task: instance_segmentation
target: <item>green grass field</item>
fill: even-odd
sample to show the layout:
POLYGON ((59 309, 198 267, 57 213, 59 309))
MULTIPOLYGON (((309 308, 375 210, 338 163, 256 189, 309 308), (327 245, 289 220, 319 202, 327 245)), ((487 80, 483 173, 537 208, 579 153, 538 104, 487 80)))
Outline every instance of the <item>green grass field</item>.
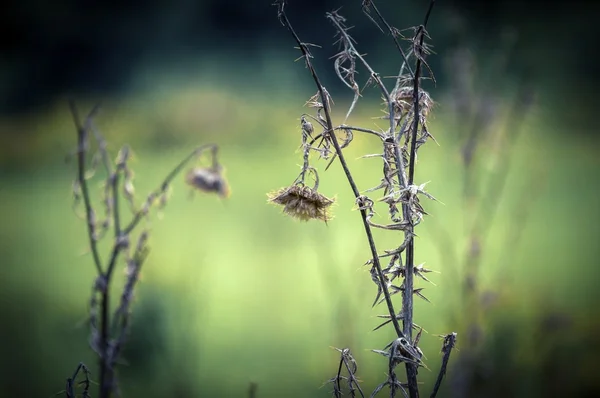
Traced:
MULTIPOLYGON (((370 308, 376 291, 365 266, 370 254, 351 192, 338 163, 323 173, 324 163, 316 163, 321 173, 321 193, 338 198, 330 224, 293 221, 267 202, 266 193, 292 183, 299 170, 299 118, 304 98, 284 98, 278 109, 267 106, 263 99, 251 102, 242 96, 195 87, 162 91, 144 99, 136 96, 113 102, 98 120, 115 153, 124 142, 134 146, 137 201, 160 182, 164 175, 199 143, 216 142, 233 192, 226 201, 200 193, 190 197, 190 190, 179 177, 164 214, 154 213, 147 225, 151 230, 150 255, 144 267, 134 307, 132 332, 119 375, 124 396, 244 396, 251 381, 258 383, 258 396, 328 396, 330 387, 319 388, 337 369, 338 356, 329 346, 352 348, 366 392, 385 379, 386 360, 367 350, 380 349, 394 337, 391 328, 372 332, 384 307, 370 308)), ((23 355, 6 361, 2 382, 4 391, 20 391, 23 396, 51 396, 62 388, 79 361, 96 366, 87 344, 86 313, 94 274, 84 223, 73 213, 70 189, 76 166, 62 161, 76 139, 65 103, 35 118, 3 122, 3 128, 32 130, 3 151, 6 170, 0 191, 0 242, 4 260, 2 276, 3 318, 15 317, 2 332, 7 345, 18 345, 23 355)), ((530 351, 536 323, 548 313, 571 314, 574 330, 599 331, 600 324, 588 316, 597 303, 598 207, 598 143, 563 131, 563 126, 544 124, 545 109, 537 109, 529 115, 513 152, 507 183, 483 250, 480 284, 483 291, 497 294, 482 318, 485 333, 491 335, 512 316, 523 329, 514 345, 519 353, 504 364, 536 368, 537 353, 530 351)), ((419 380, 431 386, 439 368, 440 334, 458 330, 460 347, 466 311, 461 303, 462 261, 467 246, 466 207, 462 197, 462 167, 457 124, 441 110, 430 127, 440 145, 427 144, 420 153, 416 179, 443 203, 425 202, 425 209, 432 214, 417 228, 416 261, 441 272, 430 276, 437 286, 417 281, 432 304, 417 300, 414 320, 428 331, 421 340, 430 370, 421 370, 419 380)), ((378 184, 381 166, 379 159, 356 159, 363 154, 379 152, 378 143, 358 135, 346 153, 361 190, 378 184)), ((477 164, 484 178, 494 168, 495 144, 486 141, 480 149, 477 164)), ((378 250, 390 249, 402 239, 400 233, 377 231, 378 250)), ((362 110, 352 123, 370 125, 379 111, 362 110)), ((587 356, 584 352, 579 362, 585 378, 587 356)), ((91 187, 99 191, 101 180, 93 180, 91 187)), ((343 105, 336 105, 338 117, 344 114, 343 105)))

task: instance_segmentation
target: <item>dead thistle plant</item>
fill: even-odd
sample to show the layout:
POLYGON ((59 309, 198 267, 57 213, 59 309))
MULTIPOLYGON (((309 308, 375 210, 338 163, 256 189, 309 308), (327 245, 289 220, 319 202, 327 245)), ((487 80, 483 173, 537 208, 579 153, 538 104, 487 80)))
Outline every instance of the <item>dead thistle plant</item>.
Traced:
MULTIPOLYGON (((201 145, 171 170, 157 188, 148 194, 140 206, 135 202, 134 173, 130 166, 131 151, 128 146, 122 147, 113 162, 107 148, 107 144, 100 131, 94 123, 99 107, 95 106, 82 122, 75 104, 71 101, 70 106, 77 132, 77 177, 73 184, 74 208, 83 203, 84 213, 81 217, 86 221, 90 249, 97 274, 92 290, 89 313, 90 345, 99 357, 99 398, 107 398, 117 391, 118 387, 115 369, 126 340, 131 318, 132 301, 142 266, 148 255, 149 228, 142 225, 142 221, 148 217, 152 208, 166 206, 172 182, 190 162, 197 160, 205 153, 210 154, 210 166, 190 168, 186 176, 186 181, 193 189, 226 197, 229 189, 218 160, 218 147, 213 144, 201 145), (110 309, 110 296, 115 293, 112 288, 117 264, 124 259, 125 265, 125 281, 116 309, 110 309), (98 167, 104 170, 104 186, 100 191, 103 214, 101 219, 90 190, 90 180, 96 172, 98 167), (112 244, 107 259, 102 257, 98 243, 111 231, 112 244), (126 221, 121 200, 126 201, 132 214, 126 221)), ((75 397, 75 380, 81 369, 85 375, 84 386, 83 396, 89 396, 90 383, 88 368, 81 363, 73 375, 67 382, 66 397, 75 397)))
MULTIPOLYGON (((418 149, 432 137, 428 129, 427 120, 433 106, 430 96, 421 86, 424 79, 435 80, 425 57, 432 52, 426 28, 435 0, 430 2, 423 24, 402 32, 388 24, 372 0, 362 1, 363 12, 382 30, 380 24, 386 27, 400 54, 400 67, 392 90, 387 88, 381 75, 374 70, 356 47, 345 18, 336 11, 328 12, 325 17, 334 26, 339 52, 333 56, 336 76, 353 92, 354 97, 341 125, 335 126, 332 121, 332 98, 322 83, 312 63, 311 44, 302 41, 292 26, 286 14, 286 0, 278 0, 273 4, 277 7, 279 20, 293 36, 318 91, 305 104, 315 112, 301 115, 302 148, 304 161, 299 175, 291 186, 269 195, 270 202, 284 206, 284 212, 304 220, 313 219, 330 220, 320 212, 332 203, 317 193, 318 179, 317 169, 310 165, 311 153, 316 153, 331 163, 338 158, 355 198, 371 253, 366 265, 370 265, 370 275, 377 289, 374 305, 384 301, 387 307, 386 322, 378 327, 391 323, 396 337, 382 350, 372 350, 388 359, 388 377, 373 391, 372 397, 388 386, 391 398, 401 393, 412 398, 419 396, 417 377, 418 368, 425 366, 418 343, 423 329, 413 323, 413 297, 427 298, 414 285, 415 274, 428 282, 424 274, 431 271, 414 264, 415 242, 415 228, 427 214, 421 203, 421 198, 436 199, 424 189, 426 184, 416 184, 414 178, 418 149), (377 137, 381 145, 381 153, 364 156, 382 158, 382 175, 377 185, 361 192, 358 188, 342 150, 351 144, 355 132, 377 137), (380 90, 385 106, 386 120, 390 123, 386 131, 380 131, 346 124, 361 97, 357 76, 359 64, 369 75, 364 87, 375 86, 380 90), (378 251, 372 232, 373 228, 401 232, 403 236, 398 246, 389 250, 378 251), (389 220, 384 223, 374 222, 376 204, 386 206, 389 220), (406 382, 400 381, 396 374, 396 366, 405 364, 406 382), (306 190, 305 180, 308 173, 315 176, 315 186, 306 190), (392 296, 399 293, 402 297, 401 311, 395 309, 392 296), (379 192, 382 196, 376 200, 369 196, 371 192, 379 192), (403 49, 401 41, 408 41, 408 50, 403 49), (381 259, 386 259, 389 263, 383 267, 381 259), (412 329, 419 329, 414 339, 412 329)), ((363 395, 356 377, 356 364, 348 348, 338 350, 341 354, 340 366, 336 376, 329 381, 334 385, 333 395, 342 396, 342 382, 346 382, 351 396, 363 395), (342 376, 342 363, 347 367, 348 376, 342 376)), ((457 335, 452 333, 444 336, 443 362, 438 379, 431 396, 436 395, 457 335)))

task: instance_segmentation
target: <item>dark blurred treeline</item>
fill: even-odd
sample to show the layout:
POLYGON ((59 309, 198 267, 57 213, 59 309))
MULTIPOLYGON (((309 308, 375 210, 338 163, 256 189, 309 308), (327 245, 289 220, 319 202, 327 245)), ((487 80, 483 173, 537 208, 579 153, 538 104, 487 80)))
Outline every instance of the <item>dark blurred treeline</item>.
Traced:
MULTIPOLYGON (((131 79, 141 67, 156 63, 168 68, 193 57, 209 63, 218 56, 230 59, 234 69, 238 66, 244 79, 252 75, 252 69, 262 67, 258 59, 268 50, 289 51, 293 44, 278 23, 271 1, 173 0, 80 1, 64 0, 53 2, 31 0, 13 1, 4 6, 0 18, 0 34, 3 39, 0 54, 0 114, 10 114, 34 110, 59 96, 67 94, 101 95, 126 90, 131 79)), ((547 2, 446 0, 437 2, 429 27, 436 51, 442 55, 450 48, 464 44, 474 49, 479 62, 484 62, 500 44, 502 33, 509 29, 518 36, 508 71, 516 76, 528 70, 546 94, 562 101, 568 96, 586 113, 598 83, 596 50, 599 46, 599 29, 594 19, 600 9, 596 2, 585 3, 558 1, 547 2)), ((361 1, 323 0, 290 0, 288 8, 289 14, 305 41, 324 45, 333 40, 333 31, 323 16, 325 12, 342 7, 341 11, 355 27, 352 32, 370 55, 394 66, 399 62, 387 56, 390 44, 362 14, 361 1)), ((420 24, 427 6, 428 0, 378 1, 379 6, 393 25, 402 28, 420 24)), ((448 79, 439 70, 443 57, 433 57, 431 62, 442 88, 448 79)), ((327 56, 316 60, 326 66, 327 56)), ((324 71, 331 73, 329 65, 324 71)))

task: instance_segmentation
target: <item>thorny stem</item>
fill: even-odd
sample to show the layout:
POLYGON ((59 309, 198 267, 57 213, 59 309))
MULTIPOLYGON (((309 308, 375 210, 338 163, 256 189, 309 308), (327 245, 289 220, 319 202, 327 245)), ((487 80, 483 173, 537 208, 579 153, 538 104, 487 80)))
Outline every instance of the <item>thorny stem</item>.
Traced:
MULTIPOLYGON (((292 27, 284 10, 285 4, 285 0, 278 0, 274 4, 278 6, 278 15, 281 22, 291 33, 299 47, 304 57, 307 66, 310 71, 319 92, 322 102, 327 124, 327 128, 332 142, 334 146, 347 179, 356 198, 360 198, 360 192, 355 183, 336 137, 333 133, 334 129, 330 114, 330 110, 327 96, 323 87, 310 60, 311 56, 307 48, 306 44, 302 42, 292 27)), ((395 312, 389 291, 381 267, 372 232, 367 219, 367 213, 365 209, 360 209, 361 216, 376 270, 392 322, 398 337, 405 337, 395 316, 395 312)))
POLYGON ((335 381, 337 388, 336 390, 335 388, 336 394, 335 392, 336 396, 340 397, 342 396, 341 391, 341 377, 342 367, 344 360, 343 353, 341 353, 340 357, 339 368, 338 366, 337 376, 335 381))
MULTIPOLYGON (((360 386, 354 378, 354 374, 349 364, 347 359, 344 359, 344 364, 349 375, 348 378, 349 382, 349 386, 352 388, 352 384, 354 384, 359 392, 360 396, 364 398, 364 394, 360 386)), ((351 388, 351 396, 355 398, 356 395, 353 388, 352 390, 351 388)))
MULTIPOLYGON (((344 19, 335 12, 327 13, 327 17, 333 22, 337 29, 346 52, 360 60, 370 73, 370 78, 380 87, 389 109, 390 125, 388 134, 379 134, 372 131, 363 131, 377 135, 386 142, 386 135, 393 137, 396 168, 399 183, 404 190, 413 185, 414 179, 418 131, 420 120, 419 102, 420 98, 419 88, 422 68, 425 53, 423 49, 426 26, 436 0, 431 0, 423 24, 417 30, 413 44, 416 61, 415 73, 411 70, 405 55, 396 39, 394 32, 374 6, 375 11, 391 32, 395 42, 401 53, 413 81, 413 122, 409 155, 408 178, 405 173, 405 165, 398 146, 401 134, 395 135, 396 122, 394 104, 380 77, 356 50, 343 25, 344 19)), ((409 204, 403 203, 403 218, 409 222, 409 228, 405 230, 406 254, 405 276, 403 294, 403 328, 401 332, 391 301, 372 236, 365 208, 360 209, 366 233, 373 256, 373 262, 390 314, 390 319, 393 323, 399 337, 405 337, 412 344, 414 276, 414 226, 412 222, 412 211, 409 204)), ((284 11, 285 0, 279 0, 275 4, 279 6, 279 20, 292 34, 300 49, 318 89, 326 119, 326 130, 323 135, 328 134, 333 143, 349 183, 358 201, 360 194, 351 175, 336 138, 331 120, 328 94, 321 84, 310 60, 311 56, 305 43, 301 41, 293 29, 284 11)), ((405 362, 410 398, 418 398, 419 394, 417 382, 417 365, 413 362, 405 362)), ((447 350, 445 340, 443 364, 432 397, 436 395, 445 372, 456 334, 446 336, 452 340, 447 350)), ((365 10, 373 4, 367 0, 362 3, 365 10)), ((392 368, 390 368, 390 377, 394 377, 392 368)), ((337 384, 339 390, 339 368, 337 384)))
MULTIPOLYGON (((411 224, 405 234, 410 240, 406 252, 406 270, 404 283, 405 287, 403 294, 403 335, 412 341, 413 290, 414 266, 413 227, 411 224)), ((395 129, 395 114, 394 105, 389 93, 378 75, 355 48, 344 28, 340 23, 340 17, 335 13, 326 14, 333 23, 342 37, 344 44, 363 64, 372 78, 380 88, 388 107, 390 126, 389 135, 393 137, 395 129)), ((397 172, 400 184, 404 187, 412 185, 414 174, 414 161, 416 149, 416 138, 419 119, 418 94, 421 64, 421 59, 418 55, 416 72, 414 78, 414 97, 415 101, 414 116, 415 121, 412 139, 408 182, 406 184, 404 169, 404 164, 396 141, 394 147, 394 154, 397 172)), ((419 396, 416 374, 416 365, 406 362, 406 368, 410 398, 419 396)), ((403 215, 405 220, 411 220, 409 205, 403 204, 403 215)), ((423 44, 424 34, 420 34, 420 48, 423 44)), ((432 5, 431 4, 425 20, 427 22, 432 5)), ((393 320, 397 322, 395 315, 391 314, 393 320)), ((376 267, 379 274, 380 267, 376 267)), ((381 276, 380 281, 385 282, 381 276)))
MULTIPOLYGON (((419 87, 422 62, 424 55, 422 51, 425 33, 424 31, 427 25, 435 0, 431 0, 425 18, 423 25, 418 28, 417 35, 419 42, 418 46, 415 50, 415 55, 417 59, 416 64, 413 82, 413 98, 414 120, 411 143, 408 176, 408 186, 412 185, 414 180, 416 153, 416 144, 420 118, 419 103, 419 87)), ((403 319, 404 333, 411 342, 412 340, 413 310, 414 270, 414 253, 415 251, 413 233, 415 227, 409 222, 409 227, 406 233, 411 235, 406 252, 405 277, 404 281, 403 302, 403 319)), ((417 381, 417 369, 414 364, 407 362, 405 363, 408 381, 409 393, 412 398, 419 396, 417 381)), ((403 207, 404 216, 406 220, 411 220, 410 208, 406 203, 403 207)))
POLYGON ((340 361, 336 375, 328 381, 334 384, 334 389, 333 394, 337 397, 343 397, 341 381, 345 379, 348 385, 350 396, 355 397, 357 389, 361 397, 364 398, 364 393, 359 385, 355 375, 357 368, 356 363, 348 348, 341 349, 335 348, 334 349, 340 352, 340 361), (347 377, 342 376, 342 369, 344 365, 348 374, 347 377))
MULTIPOLYGON (((413 91, 414 109, 414 123, 411 144, 409 172, 408 181, 406 181, 404 163, 398 146, 400 135, 395 137, 394 148, 394 155, 399 184, 404 188, 412 185, 414 177, 416 141, 419 119, 419 84, 421 68, 421 54, 417 54, 416 72, 413 77, 414 87, 413 91)), ((406 270, 404 282, 403 301, 403 334, 412 342, 414 266, 414 227, 411 224, 405 232, 405 240, 408 240, 408 246, 406 250, 406 270)), ((329 19, 333 22, 339 33, 343 37, 344 43, 369 71, 371 76, 380 88, 388 107, 390 123, 390 136, 395 136, 395 114, 394 106, 389 93, 378 75, 358 52, 355 48, 350 38, 339 21, 339 17, 335 14, 328 14, 329 19)), ((418 397, 418 388, 416 376, 416 365, 406 362, 406 368, 410 397, 418 397)), ((424 37, 423 30, 428 20, 434 2, 432 1, 425 18, 424 26, 420 27, 417 34, 419 39, 419 49, 422 48, 424 37)), ((410 208, 407 204, 403 204, 403 219, 411 220, 410 208)))

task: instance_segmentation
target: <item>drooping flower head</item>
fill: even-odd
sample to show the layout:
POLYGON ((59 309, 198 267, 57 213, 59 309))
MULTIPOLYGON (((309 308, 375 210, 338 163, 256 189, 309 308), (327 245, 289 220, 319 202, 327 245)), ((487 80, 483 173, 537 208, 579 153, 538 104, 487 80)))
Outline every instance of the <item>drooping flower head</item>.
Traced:
POLYGON ((317 192, 316 189, 300 184, 294 184, 294 185, 272 192, 268 194, 269 202, 284 206, 283 212, 293 217, 305 221, 312 219, 317 219, 326 222, 333 218, 330 211, 330 206, 336 201, 317 192))
POLYGON ((197 167, 188 171, 186 175, 186 180, 187 184, 198 190, 209 193, 217 193, 222 198, 226 198, 229 196, 230 192, 229 186, 223 176, 220 168, 210 167, 197 167))

